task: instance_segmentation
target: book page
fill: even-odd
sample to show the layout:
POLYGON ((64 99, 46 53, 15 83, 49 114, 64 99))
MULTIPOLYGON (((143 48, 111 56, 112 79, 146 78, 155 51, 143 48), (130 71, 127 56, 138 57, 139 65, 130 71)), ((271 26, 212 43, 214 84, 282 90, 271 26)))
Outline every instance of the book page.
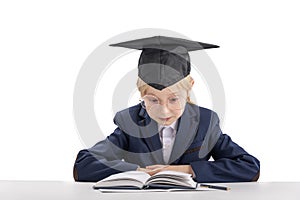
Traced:
POLYGON ((162 171, 160 172, 159 172, 152 176, 153 177, 161 176, 166 177, 177 177, 188 178, 192 176, 191 174, 183 173, 185 172, 170 171, 162 171))
POLYGON ((172 188, 185 189, 183 188, 196 189, 197 183, 192 179, 191 174, 181 172, 171 171, 163 171, 151 176, 148 173, 140 171, 128 171, 126 172, 120 173, 112 175, 104 179, 97 182, 94 186, 95 189, 140 189, 155 189, 168 189, 172 188))
POLYGON ((138 190, 120 189, 100 189, 98 190, 102 193, 141 193, 158 192, 191 192, 208 191, 214 191, 214 189, 205 188, 201 188, 199 187, 195 189, 162 189, 152 189, 138 190))
POLYGON ((128 171, 126 172, 120 173, 112 175, 104 179, 97 182, 94 186, 94 188, 107 188, 124 187, 124 188, 128 187, 133 187, 142 188, 147 180, 148 179, 151 177, 150 175, 144 172, 140 171, 128 171))
POLYGON ((148 180, 145 185, 149 185, 151 187, 168 187, 172 188, 172 187, 176 188, 177 187, 196 188, 197 184, 191 177, 193 175, 187 173, 172 171, 163 171, 154 175, 150 178, 148 180))

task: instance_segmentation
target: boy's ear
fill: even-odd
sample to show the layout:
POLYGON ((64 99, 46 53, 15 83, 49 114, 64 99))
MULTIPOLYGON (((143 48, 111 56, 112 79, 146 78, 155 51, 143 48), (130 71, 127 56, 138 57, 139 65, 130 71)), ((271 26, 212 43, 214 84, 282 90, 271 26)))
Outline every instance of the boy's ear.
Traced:
POLYGON ((194 84, 194 79, 191 79, 190 85, 191 83, 190 87, 191 86, 190 90, 193 86, 194 84))
POLYGON ((194 84, 194 80, 191 80, 191 86, 195 85, 194 84))

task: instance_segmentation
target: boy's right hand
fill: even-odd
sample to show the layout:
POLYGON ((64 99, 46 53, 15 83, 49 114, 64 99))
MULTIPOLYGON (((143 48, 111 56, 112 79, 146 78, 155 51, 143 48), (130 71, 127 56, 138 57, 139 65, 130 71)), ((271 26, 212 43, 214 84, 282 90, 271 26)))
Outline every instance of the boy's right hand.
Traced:
POLYGON ((155 165, 155 168, 154 166, 152 167, 148 166, 145 168, 138 167, 137 170, 138 171, 143 171, 147 173, 151 176, 161 171, 165 168, 169 166, 170 165, 155 165))

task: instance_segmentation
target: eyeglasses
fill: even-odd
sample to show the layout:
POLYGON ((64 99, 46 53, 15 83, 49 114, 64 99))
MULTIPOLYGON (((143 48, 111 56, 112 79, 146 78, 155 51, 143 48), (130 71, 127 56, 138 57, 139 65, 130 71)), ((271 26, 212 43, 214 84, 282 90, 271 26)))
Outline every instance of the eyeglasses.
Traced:
MULTIPOLYGON (((146 95, 140 99, 141 103, 141 104, 143 108, 152 109, 157 109, 161 108, 162 105, 158 98, 154 96, 150 95, 146 95)), ((186 102, 186 101, 183 97, 179 96, 174 96, 167 99, 167 107, 170 109, 174 110, 178 110, 182 109, 186 102)))

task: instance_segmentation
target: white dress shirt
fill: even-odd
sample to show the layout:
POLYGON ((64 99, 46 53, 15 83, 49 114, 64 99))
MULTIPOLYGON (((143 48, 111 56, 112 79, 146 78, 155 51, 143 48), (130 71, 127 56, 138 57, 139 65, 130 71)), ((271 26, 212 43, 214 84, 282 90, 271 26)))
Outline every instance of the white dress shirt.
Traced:
POLYGON ((160 139, 162 144, 163 150, 162 148, 163 153, 163 157, 165 164, 168 164, 169 159, 172 151, 175 139, 177 127, 177 119, 176 121, 171 124, 172 125, 166 126, 159 125, 158 130, 159 128, 160 139))

